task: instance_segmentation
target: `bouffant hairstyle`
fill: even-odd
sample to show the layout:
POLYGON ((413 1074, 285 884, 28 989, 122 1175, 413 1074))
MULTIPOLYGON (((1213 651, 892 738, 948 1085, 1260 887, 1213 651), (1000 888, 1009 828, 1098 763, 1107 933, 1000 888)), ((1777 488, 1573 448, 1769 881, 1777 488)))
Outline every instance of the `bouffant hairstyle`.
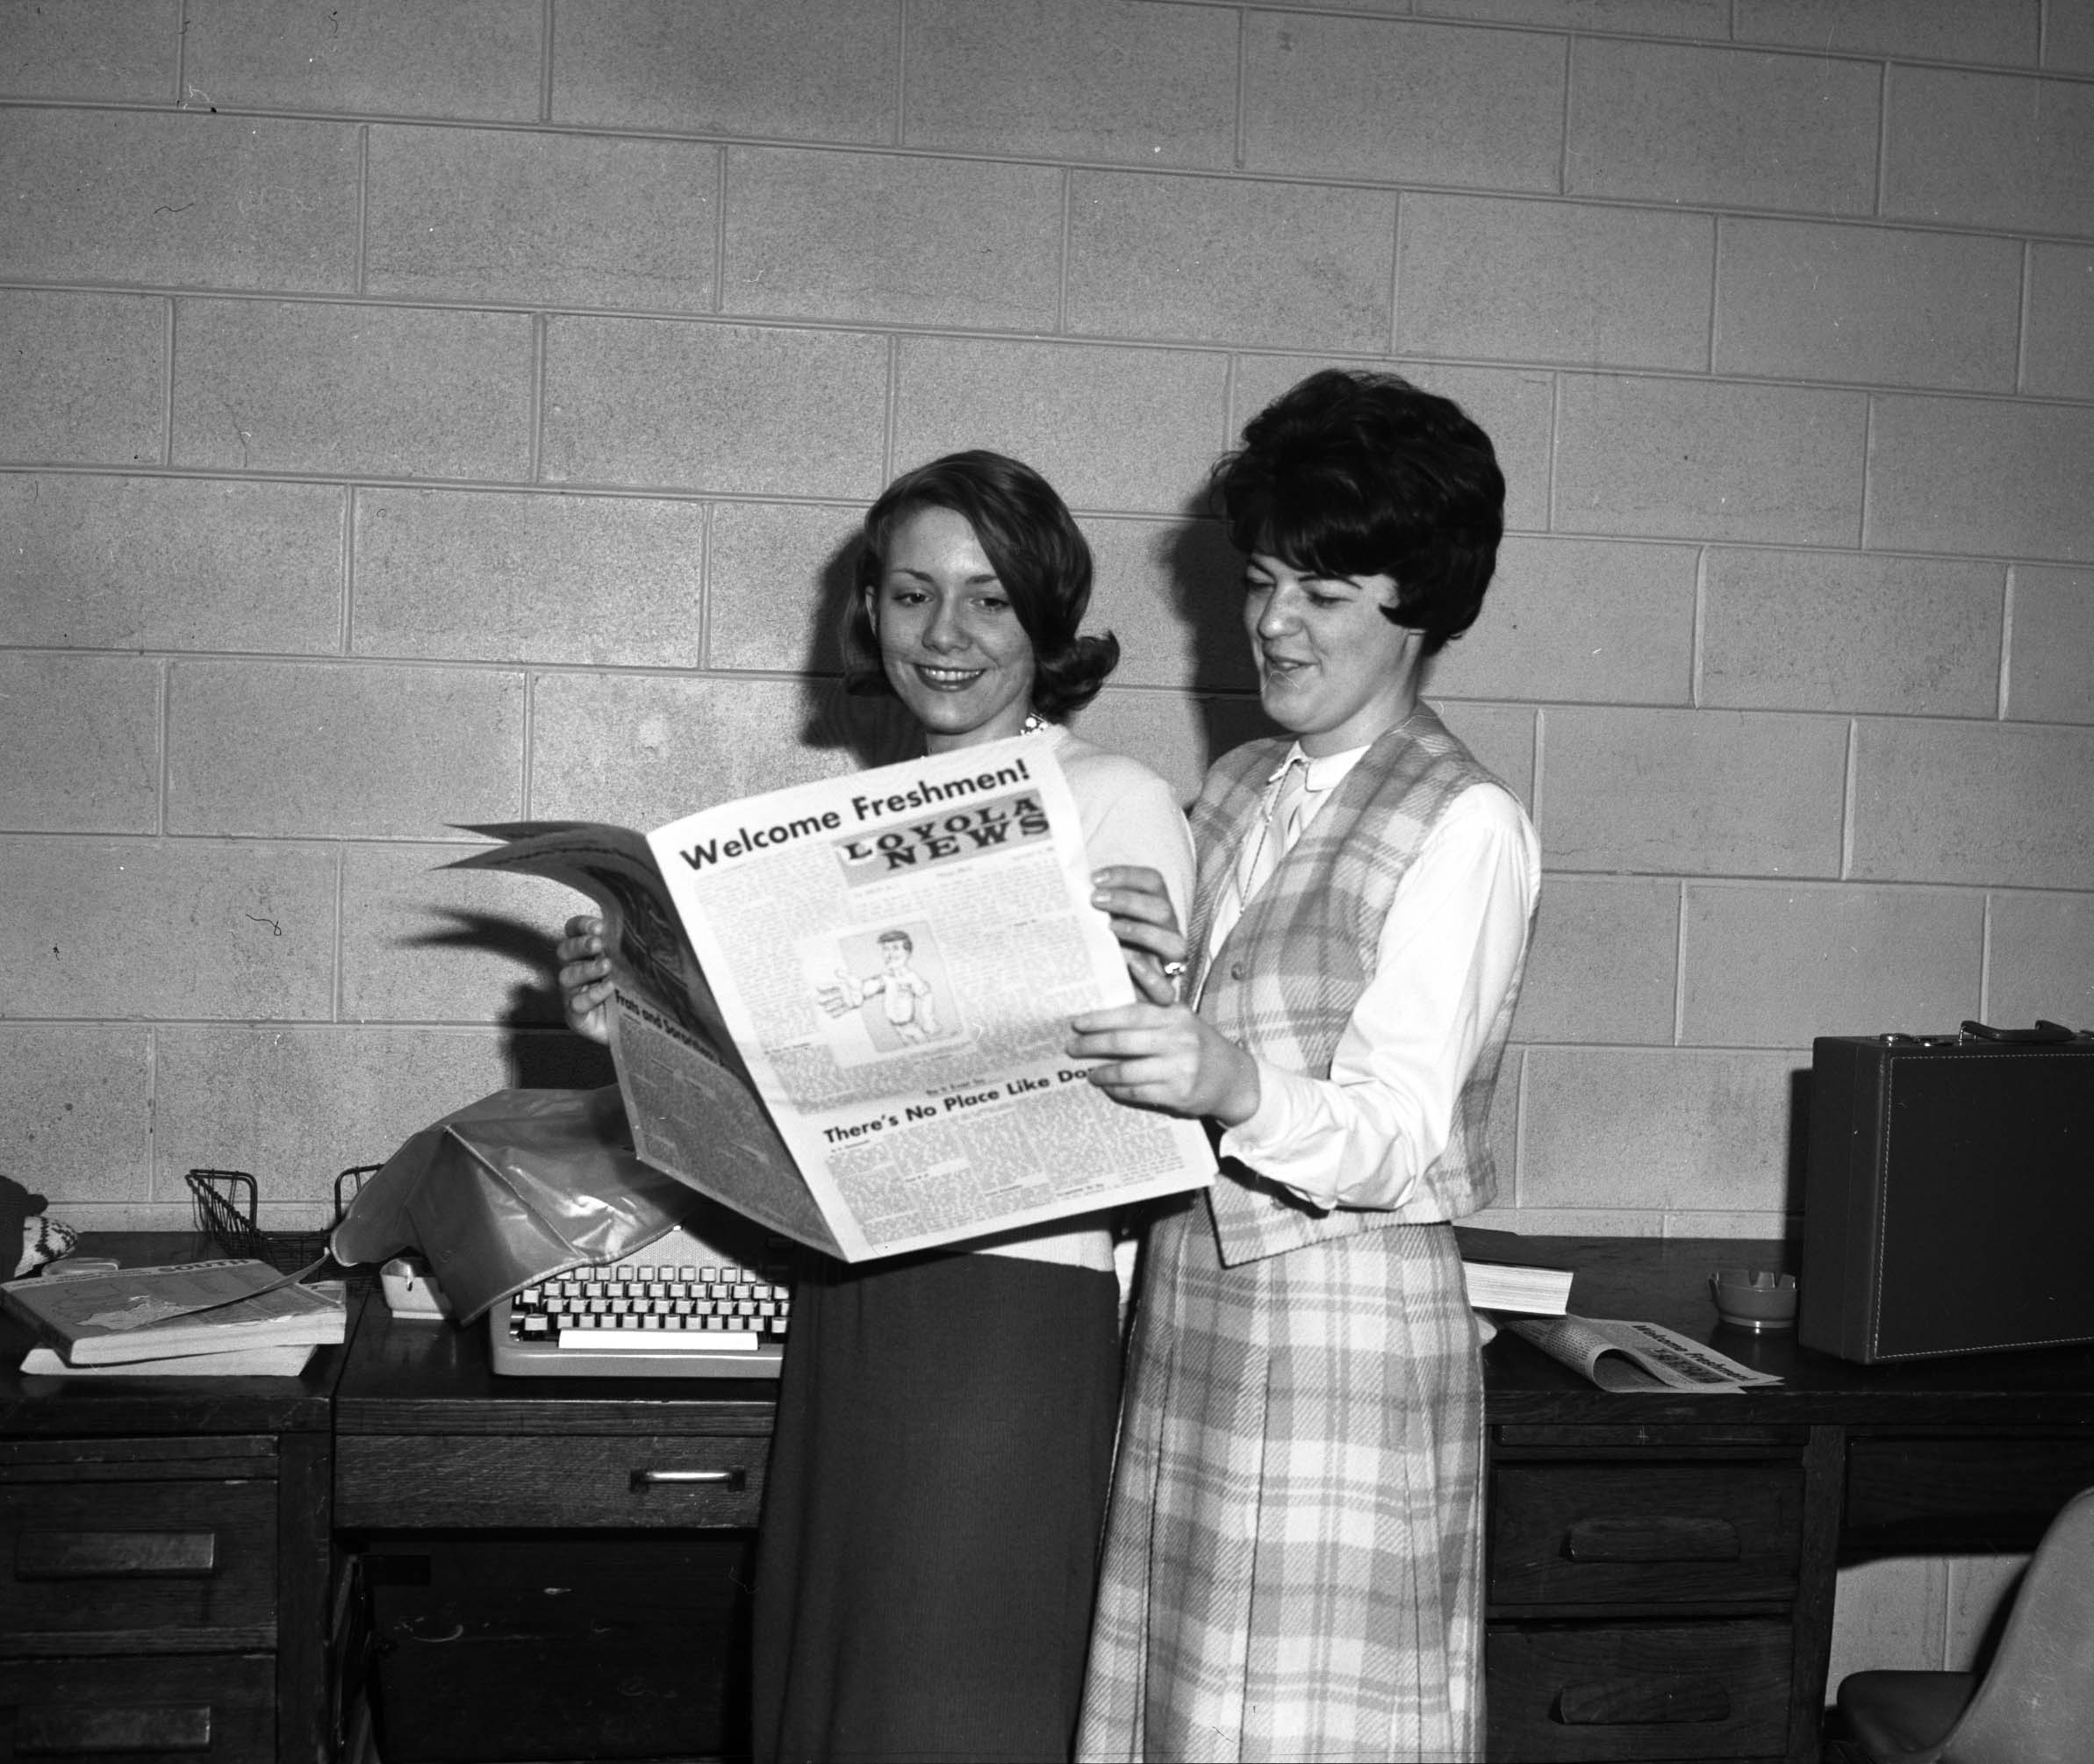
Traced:
POLYGON ((971 450, 946 455, 902 475, 891 484, 867 513, 843 633, 846 691, 864 695, 892 693, 880 661, 869 606, 883 577, 893 534, 906 518, 926 506, 945 508, 967 520, 1033 646, 1035 667, 1031 706, 1043 716, 1058 716, 1090 702, 1116 665, 1121 650, 1114 635, 1078 634, 1089 603, 1094 568, 1090 548, 1061 498, 1039 473, 1016 460, 986 450, 971 450))
POLYGON ((1492 577, 1502 527, 1504 483, 1488 436, 1456 404, 1390 374, 1332 369, 1316 372, 1271 403, 1243 431, 1244 446, 1218 461, 1211 477, 1213 504, 1237 550, 1279 557, 1298 569, 1340 577, 1386 573, 1398 584, 1398 604, 1381 609, 1391 622, 1423 632, 1422 654, 1432 655, 1474 624, 1492 577))

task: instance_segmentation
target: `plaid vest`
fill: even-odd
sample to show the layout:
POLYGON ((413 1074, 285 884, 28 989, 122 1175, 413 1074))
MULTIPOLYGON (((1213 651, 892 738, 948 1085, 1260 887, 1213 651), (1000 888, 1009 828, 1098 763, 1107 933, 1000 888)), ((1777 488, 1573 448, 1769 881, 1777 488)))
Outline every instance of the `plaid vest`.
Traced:
MULTIPOLYGON (((1192 975, 1199 1012, 1230 1039, 1280 1069, 1326 1078, 1339 1037, 1374 969, 1380 934, 1397 886, 1454 796, 1474 784, 1495 781, 1423 702, 1402 724, 1383 735, 1334 790, 1205 967, 1192 975)), ((1518 989, 1517 972, 1458 1096, 1450 1142, 1404 1204, 1394 1209, 1319 1209, 1231 1158, 1208 1195, 1222 1262, 1233 1266, 1314 1242, 1395 1225, 1449 1221, 1488 1205, 1496 1187, 1487 1129, 1491 1101, 1518 989)), ((1189 940, 1196 964, 1204 958, 1209 927, 1245 828, 1260 813, 1268 780, 1291 743, 1270 738, 1235 749, 1212 767, 1189 818, 1201 864, 1189 940)))

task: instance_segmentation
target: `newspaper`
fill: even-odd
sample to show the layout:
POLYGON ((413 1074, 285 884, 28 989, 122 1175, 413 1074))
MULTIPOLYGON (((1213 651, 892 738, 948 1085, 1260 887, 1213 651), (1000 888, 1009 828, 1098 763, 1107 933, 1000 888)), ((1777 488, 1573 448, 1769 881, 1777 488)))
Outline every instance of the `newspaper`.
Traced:
POLYGON ((850 1262, 976 1240, 1032 1225, 1207 1185, 1216 1165, 1199 1124, 1111 1103, 1064 1052, 1073 1015, 1136 996, 1107 919, 1093 907, 1078 808, 1050 743, 1021 736, 789 789, 699 812, 646 835, 592 822, 538 822, 471 828, 505 841, 451 866, 527 871, 566 883, 591 897, 604 917, 612 969, 611 1047, 639 1157, 768 1227, 850 1262))
POLYGON ((1596 1319, 1568 1316, 1551 1319, 1524 1318, 1506 1321, 1501 1325, 1610 1392, 1680 1391, 1737 1392, 1747 1388, 1782 1382, 1778 1376, 1752 1369, 1675 1330, 1652 1322, 1596 1319))

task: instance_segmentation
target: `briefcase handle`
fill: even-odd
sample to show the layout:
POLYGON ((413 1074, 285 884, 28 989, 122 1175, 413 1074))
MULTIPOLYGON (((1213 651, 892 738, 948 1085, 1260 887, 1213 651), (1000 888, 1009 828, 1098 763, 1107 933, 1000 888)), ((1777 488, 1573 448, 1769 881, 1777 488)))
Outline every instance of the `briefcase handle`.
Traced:
POLYGON ((2069 1042, 2078 1038, 2071 1029, 2057 1022, 2039 1019, 2032 1029, 2012 1029, 1990 1026, 1973 1020, 1964 1020, 1960 1027, 1964 1036, 1992 1042, 2022 1043, 2053 1043, 2069 1042))

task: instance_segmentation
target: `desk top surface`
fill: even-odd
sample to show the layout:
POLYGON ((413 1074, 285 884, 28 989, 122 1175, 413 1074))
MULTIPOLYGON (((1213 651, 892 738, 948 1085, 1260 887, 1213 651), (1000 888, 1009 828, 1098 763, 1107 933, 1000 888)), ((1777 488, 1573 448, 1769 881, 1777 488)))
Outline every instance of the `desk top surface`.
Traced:
MULTIPOLYGON (((1485 1351, 1488 1412, 1492 1423, 1770 1425, 2083 1427, 2094 1425, 2094 1345, 1984 1354, 1865 1368, 1800 1346, 1789 1332, 1755 1336, 1718 1325, 1707 1290, 1708 1274, 1718 1266, 1796 1266, 1795 1246, 1740 1239, 1530 1237, 1535 1257, 1575 1268, 1571 1309, 1584 1316, 1658 1321, 1784 1381, 1741 1394, 1604 1394, 1521 1340, 1503 1334, 1485 1351)), ((775 1385, 767 1380, 527 1379, 492 1372, 484 1326, 395 1319, 371 1294, 346 1350, 321 1350, 301 1379, 25 1379, 17 1369, 29 1337, 21 1326, 0 1322, 0 1430, 17 1436, 56 1431, 301 1429, 333 1426, 341 1433, 520 1433, 537 1431, 767 1432, 775 1385)), ((176 1260, 213 1252, 203 1240, 182 1234, 110 1234, 90 1246, 126 1261, 176 1260)))

